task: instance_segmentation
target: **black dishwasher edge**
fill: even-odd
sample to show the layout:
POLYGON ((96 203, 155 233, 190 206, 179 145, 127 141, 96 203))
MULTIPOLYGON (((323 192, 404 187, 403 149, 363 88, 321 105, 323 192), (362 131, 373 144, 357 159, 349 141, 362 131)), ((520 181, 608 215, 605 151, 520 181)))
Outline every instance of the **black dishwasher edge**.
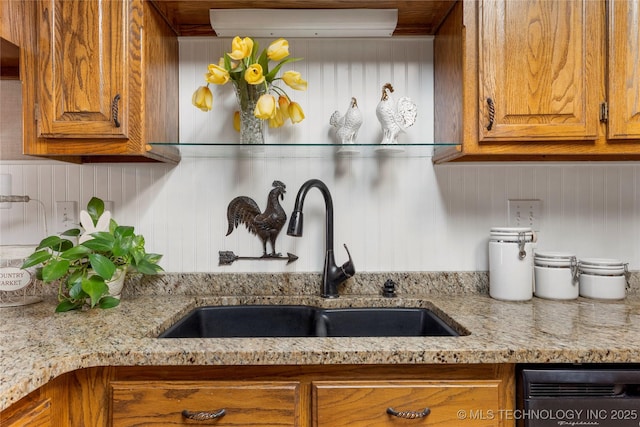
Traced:
POLYGON ((580 426, 619 427, 640 426, 640 364, 619 363, 552 364, 519 364, 516 368, 516 409, 511 417, 519 427, 580 426), (598 395, 608 391, 610 395, 598 395), (549 392, 550 396, 545 396, 544 392, 549 392), (546 387, 535 387, 542 384, 546 387))

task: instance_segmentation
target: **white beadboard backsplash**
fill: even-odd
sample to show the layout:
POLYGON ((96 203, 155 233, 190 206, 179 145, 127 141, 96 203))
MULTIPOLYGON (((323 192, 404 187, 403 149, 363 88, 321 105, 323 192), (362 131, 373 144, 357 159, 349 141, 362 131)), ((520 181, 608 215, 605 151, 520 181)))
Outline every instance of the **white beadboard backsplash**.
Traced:
MULTIPOLYGON (((308 91, 297 91, 289 88, 282 82, 278 83, 292 99, 301 105, 306 115, 305 121, 294 125, 288 124, 278 129, 267 129, 266 141, 270 143, 324 143, 333 141, 329 119, 334 111, 345 112, 354 96, 363 115, 363 124, 359 131, 356 143, 378 143, 381 139, 381 129, 375 113, 385 82, 393 83, 395 100, 407 95, 418 105, 418 118, 416 124, 398 138, 403 143, 433 142, 433 39, 429 37, 410 37, 401 39, 392 38, 374 39, 290 39, 290 57, 303 59, 283 65, 282 71, 297 70, 308 83, 308 91)), ((204 77, 209 63, 217 64, 222 54, 231 50, 231 38, 181 38, 180 43, 180 142, 211 143, 237 141, 239 136, 232 126, 234 111, 238 109, 235 94, 230 83, 222 86, 210 84, 214 98, 212 112, 203 113, 191 105, 191 95, 197 87, 206 84, 204 77)), ((270 39, 257 39, 260 49, 268 46, 270 39)))
MULTIPOLYGON (((306 199, 304 235, 297 239, 282 232, 276 241, 278 252, 298 254, 299 260, 288 265, 279 261, 238 261, 229 266, 218 266, 218 251, 227 250, 242 256, 261 255, 261 241, 241 227, 227 237, 226 206, 237 195, 252 196, 263 210, 273 180, 281 180, 288 186, 283 206, 290 215, 299 186, 309 178, 319 178, 327 184, 333 194, 336 261, 341 264, 347 257, 341 244, 347 243, 358 271, 484 271, 488 270, 487 245, 490 227, 507 225, 507 199, 541 199, 543 214, 538 247, 549 251, 572 251, 579 257, 617 258, 629 263, 630 270, 640 270, 640 162, 602 163, 483 163, 434 166, 429 157, 366 158, 298 157, 265 156, 253 158, 185 157, 177 167, 159 164, 103 164, 75 165, 45 160, 0 162, 0 173, 12 173, 13 194, 25 194, 42 202, 16 203, 9 209, 0 209, 0 245, 36 244, 44 235, 43 213, 50 233, 54 231, 56 201, 77 201, 82 208, 93 195, 115 202, 114 216, 120 224, 131 224, 146 237, 148 250, 164 254, 162 265, 169 272, 266 272, 321 271, 324 255, 324 208, 320 192, 312 188, 306 199)), ((291 40, 291 55, 305 59, 288 67, 300 71, 309 82, 308 92, 289 91, 291 97, 302 105, 307 117, 302 123, 268 132, 268 142, 330 142, 328 119, 334 110, 345 111, 351 96, 355 96, 366 118, 357 142, 377 142, 381 130, 374 113, 382 84, 390 80, 396 88, 396 97, 408 95, 418 103, 418 122, 399 138, 401 142, 430 142, 433 137, 432 42, 427 38, 397 38, 380 40, 291 40)), ((204 114, 190 105, 191 94, 200 83, 208 62, 216 62, 221 53, 228 50, 229 39, 181 39, 180 120, 182 142, 233 141, 236 137, 230 123, 234 102, 230 87, 214 87, 214 111, 204 114)))

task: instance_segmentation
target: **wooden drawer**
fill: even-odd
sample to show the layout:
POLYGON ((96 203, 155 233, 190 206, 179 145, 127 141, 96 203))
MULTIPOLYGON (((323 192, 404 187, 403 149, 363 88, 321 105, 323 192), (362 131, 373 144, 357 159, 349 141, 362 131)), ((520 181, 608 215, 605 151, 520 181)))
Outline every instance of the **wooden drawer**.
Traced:
POLYGON ((251 382, 237 381, 233 382, 193 381, 117 381, 111 383, 112 391, 112 418, 114 427, 134 426, 179 425, 252 426, 300 426, 300 387, 298 382, 251 382), (219 412, 223 408, 225 412, 224 416, 208 421, 188 421, 183 415, 184 410, 195 412, 219 412))
POLYGON ((499 410, 501 409, 500 390, 501 383, 498 379, 477 381, 346 381, 342 382, 320 381, 313 383, 313 414, 314 426, 326 427, 339 425, 352 427, 393 426, 454 426, 462 424, 466 427, 507 425, 502 423, 499 410), (428 415, 411 419, 404 419, 387 413, 388 408, 401 412, 410 412, 415 415, 422 414, 428 407, 428 415))

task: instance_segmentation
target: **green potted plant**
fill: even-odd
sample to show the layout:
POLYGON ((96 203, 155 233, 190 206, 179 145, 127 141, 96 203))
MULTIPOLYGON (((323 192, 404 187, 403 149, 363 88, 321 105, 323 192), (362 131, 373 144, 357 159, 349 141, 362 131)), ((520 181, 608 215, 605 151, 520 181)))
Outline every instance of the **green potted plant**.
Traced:
POLYGON ((133 272, 152 275, 164 270, 158 265, 161 255, 146 252, 144 236, 134 234, 134 227, 118 225, 109 212, 104 210, 104 202, 94 196, 87 205, 87 210, 81 212, 81 224, 85 231, 75 228, 43 239, 33 253, 24 261, 22 268, 37 266, 36 277, 46 283, 59 281, 57 313, 86 307, 112 308, 119 304, 119 293, 111 295, 109 285, 118 280, 122 285, 126 273, 133 272))

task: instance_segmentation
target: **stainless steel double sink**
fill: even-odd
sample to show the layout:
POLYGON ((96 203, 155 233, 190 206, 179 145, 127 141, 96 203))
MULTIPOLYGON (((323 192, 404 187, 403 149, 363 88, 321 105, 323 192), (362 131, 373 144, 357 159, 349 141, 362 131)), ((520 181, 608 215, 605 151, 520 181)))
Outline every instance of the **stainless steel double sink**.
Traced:
POLYGON ((161 334, 159 338, 217 338, 250 337, 382 337, 405 336, 460 336, 459 332, 432 311, 424 308, 323 308, 301 305, 241 305, 239 306, 208 306, 196 308, 161 334))

